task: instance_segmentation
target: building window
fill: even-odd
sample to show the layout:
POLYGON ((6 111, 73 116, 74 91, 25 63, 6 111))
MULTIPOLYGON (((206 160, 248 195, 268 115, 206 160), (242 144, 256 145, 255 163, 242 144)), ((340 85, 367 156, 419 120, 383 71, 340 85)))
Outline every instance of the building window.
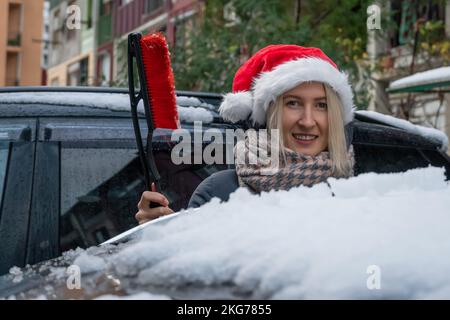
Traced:
POLYGON ((98 82, 99 82, 101 86, 109 86, 111 81, 111 71, 110 73, 111 67, 111 58, 110 54, 108 52, 101 54, 99 57, 99 78, 98 82))
POLYGON ((89 60, 90 59, 86 58, 69 65, 69 66, 67 70, 67 85, 70 86, 84 86, 88 85, 88 64, 89 60))
POLYGON ((122 0, 121 5, 124 6, 132 2, 134 0, 122 0))
POLYGON ((51 86, 59 86, 59 78, 57 77, 53 78, 52 78, 50 82, 51 86))
POLYGON ((59 31, 55 31, 52 33, 52 37, 51 44, 53 49, 57 47, 61 42, 61 32, 59 31))
POLYGON ((151 13, 163 7, 165 1, 163 0, 146 0, 145 3, 145 4, 144 12, 147 14, 151 13))
POLYGON ((60 29, 62 25, 61 20, 60 14, 60 10, 58 9, 57 8, 54 12, 53 17, 53 30, 55 31, 60 29))
POLYGON ((403 1, 401 11, 401 20, 398 40, 400 45, 403 45, 412 42, 414 38, 415 26, 417 19, 416 7, 409 1, 403 1))
POLYGON ((93 0, 88 0, 87 3, 87 18, 86 25, 88 29, 92 28, 93 12, 93 0))
POLYGON ((80 79, 79 84, 82 86, 87 86, 88 84, 88 64, 89 60, 90 59, 86 58, 80 61, 80 79))
POLYGON ((411 44, 414 40, 416 22, 420 19, 423 21, 437 21, 441 20, 445 24, 445 4, 440 4, 429 2, 425 4, 418 1, 395 0, 390 3, 393 21, 397 27, 390 33, 390 39, 391 47, 395 47, 407 44, 411 44))
POLYGON ((52 20, 51 37, 51 42, 52 48, 54 48, 59 45, 61 40, 62 20, 60 16, 60 10, 56 9, 53 14, 52 20))
POLYGON ((22 9, 22 5, 18 4, 9 4, 8 21, 8 40, 7 44, 10 46, 21 46, 21 39, 22 9))
POLYGON ((100 7, 100 10, 99 15, 102 16, 108 15, 112 13, 112 1, 110 0, 102 0, 100 7))
POLYGON ((6 59, 6 86, 17 86, 20 84, 19 75, 19 70, 20 58, 19 53, 15 52, 7 52, 6 59))
POLYGON ((79 73, 79 64, 78 62, 70 65, 69 66, 67 70, 67 85, 70 86, 76 86, 78 85, 79 73))

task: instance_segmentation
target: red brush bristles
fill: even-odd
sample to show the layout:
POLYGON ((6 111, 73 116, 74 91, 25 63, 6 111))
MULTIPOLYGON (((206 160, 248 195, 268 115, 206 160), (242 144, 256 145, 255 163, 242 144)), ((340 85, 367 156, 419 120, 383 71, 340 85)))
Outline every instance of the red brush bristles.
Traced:
POLYGON ((142 37, 140 42, 142 53, 142 60, 144 67, 147 85, 147 89, 150 95, 149 99, 152 109, 153 121, 155 128, 177 129, 179 124, 179 119, 177 110, 173 71, 171 65, 169 52, 166 40, 162 34, 157 33, 142 37))

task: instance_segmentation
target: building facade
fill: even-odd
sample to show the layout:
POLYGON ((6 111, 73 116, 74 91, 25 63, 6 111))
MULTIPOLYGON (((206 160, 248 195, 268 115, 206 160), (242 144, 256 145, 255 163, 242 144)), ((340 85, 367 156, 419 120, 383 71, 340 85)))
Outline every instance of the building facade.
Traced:
POLYGON ((381 31, 368 30, 368 46, 367 50, 373 66, 376 66, 378 71, 372 73, 372 79, 370 87, 370 102, 368 109, 406 119, 414 123, 438 129, 450 136, 450 94, 422 93, 401 93, 389 94, 388 87, 393 81, 413 74, 441 67, 448 64, 441 54, 433 55, 427 48, 427 40, 431 38, 430 26, 434 26, 433 37, 437 38, 441 43, 450 40, 450 1, 429 1, 428 3, 402 0, 392 0, 382 5, 382 1, 378 2, 384 14, 391 14, 395 26, 381 31))
MULTIPOLYGON (((185 30, 181 26, 189 25, 200 16, 204 1, 194 0, 112 0, 112 40, 107 44, 110 55, 111 68, 110 68, 112 83, 117 86, 127 86, 127 37, 130 32, 140 32, 144 34, 155 32, 161 32, 165 34, 170 48, 173 50, 175 46, 175 42, 180 38, 178 30, 185 30)), ((109 68, 103 64, 98 70, 104 70, 109 68)), ((101 52, 99 52, 99 57, 101 56, 101 52)))
POLYGON ((127 86, 127 35, 132 32, 140 32, 144 34, 152 32, 163 32, 166 36, 170 47, 173 48, 178 37, 177 30, 180 25, 192 24, 191 21, 197 17, 204 1, 194 0, 50 0, 49 24, 50 28, 50 49, 48 75, 48 84, 54 86, 90 85, 103 86, 127 86), (81 16, 79 29, 70 30, 69 26, 73 13, 70 8, 74 6, 79 7, 81 16))
POLYGON ((94 46, 95 38, 95 32, 94 9, 96 0, 51 0, 49 19, 50 31, 50 43, 49 68, 47 72, 48 84, 52 86, 82 86, 95 84, 95 50, 94 46))
POLYGON ((44 0, 0 0, 0 86, 34 86, 42 84, 41 60, 42 40, 42 16, 44 0))

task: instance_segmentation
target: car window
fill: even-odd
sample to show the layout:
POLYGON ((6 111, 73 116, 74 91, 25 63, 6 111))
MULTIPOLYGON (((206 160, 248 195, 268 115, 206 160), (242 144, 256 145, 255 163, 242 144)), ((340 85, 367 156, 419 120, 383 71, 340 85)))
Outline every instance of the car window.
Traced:
MULTIPOLYGON (((44 167, 36 175, 49 174, 49 170, 54 170, 54 175, 59 177, 57 205, 60 213, 59 234, 59 247, 61 252, 78 247, 84 248, 98 244, 137 225, 135 216, 140 198, 145 189, 144 177, 137 151, 133 127, 130 119, 106 119, 84 118, 71 119, 61 118, 56 119, 42 118, 38 138, 41 144, 48 146, 39 148, 40 152, 49 153, 38 158, 55 161, 60 164, 44 167), (54 151, 53 146, 58 146, 59 151, 54 151)), ((176 165, 172 162, 170 139, 161 132, 155 134, 154 149, 155 161, 161 177, 161 190, 169 200, 171 208, 176 211, 187 207, 192 194, 201 181, 216 171, 227 169, 227 165, 186 164, 176 165)), ((146 126, 142 123, 142 129, 146 126)))
POLYGON ((396 147, 380 145, 374 145, 354 144, 355 154, 355 173, 365 173, 369 172, 382 173, 402 172, 411 169, 421 167, 427 167, 429 163, 421 154, 417 149, 405 147, 396 147))
POLYGON ((448 181, 450 178, 450 160, 449 156, 443 153, 437 151, 431 150, 422 150, 420 151, 423 155, 429 162, 432 166, 441 167, 445 167, 446 169, 446 177, 448 181))
POLYGON ((0 142, 0 206, 1 208, 2 203, 4 187, 6 174, 8 160, 9 152, 9 142, 0 142))
MULTIPOLYGON (((111 143, 106 147, 99 143, 94 147, 73 146, 67 146, 63 143, 61 149, 61 186, 60 205, 61 209, 60 246, 62 251, 79 247, 83 248, 99 244, 137 225, 134 215, 137 211, 137 205, 142 193, 146 189, 140 163, 133 141, 129 141, 128 148, 120 147, 111 147, 111 143)), ((176 211, 187 207, 192 194, 200 182, 213 173, 228 167, 224 165, 174 165, 170 157, 170 150, 155 151, 155 161, 161 176, 161 187, 163 192, 169 200, 171 208, 176 211)))
POLYGON ((85 148, 81 147, 73 148, 61 147, 61 193, 60 197, 61 215, 61 226, 60 235, 61 247, 62 251, 79 246, 86 247, 100 243, 117 234, 122 232, 135 225, 134 215, 136 211, 137 200, 144 189, 144 185, 140 172, 140 165, 134 148, 85 148))

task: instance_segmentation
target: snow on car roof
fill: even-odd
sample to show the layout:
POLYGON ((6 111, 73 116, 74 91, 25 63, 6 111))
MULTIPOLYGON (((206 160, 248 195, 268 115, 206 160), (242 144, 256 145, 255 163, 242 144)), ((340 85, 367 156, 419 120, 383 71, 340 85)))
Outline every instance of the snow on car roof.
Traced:
POLYGON ((439 130, 414 124, 408 121, 391 116, 383 114, 377 112, 362 110, 358 110, 360 111, 355 111, 359 114, 379 122, 387 124, 391 126, 399 128, 409 132, 437 141, 441 142, 441 151, 446 152, 448 148, 449 140, 446 134, 439 130))
POLYGON ((194 285, 218 288, 222 285, 233 285, 235 292, 252 293, 251 298, 264 299, 363 299, 382 298, 409 299, 450 298, 450 255, 450 216, 447 211, 450 206, 450 185, 446 182, 444 168, 427 167, 394 174, 364 174, 347 179, 330 179, 311 188, 303 187, 254 195, 242 187, 233 193, 227 203, 220 203, 217 198, 193 212, 188 211, 164 224, 153 224, 144 229, 142 238, 114 254, 102 257, 106 263, 99 263, 97 256, 86 255, 76 260, 81 270, 101 266, 113 270, 122 277, 132 277, 142 286, 149 285, 184 289, 194 285), (378 284, 382 290, 374 290, 378 284))
MULTIPOLYGON (((0 102, 3 103, 43 104, 66 105, 80 106, 104 109, 108 109, 114 111, 130 111, 130 102, 128 94, 114 93, 73 92, 16 92, 14 93, 0 93, 0 102)), ((212 123, 214 116, 211 111, 215 110, 214 106, 203 102, 194 97, 189 97, 179 96, 177 99, 177 104, 180 120, 184 122, 188 122, 201 121, 207 123, 212 123)), ((144 113, 142 100, 138 107, 138 112, 144 113)))
MULTIPOLYGON (((55 92, 47 91, 45 92, 28 92, 0 93, 0 103, 33 103, 82 106, 95 108, 106 109, 114 111, 130 111, 129 95, 121 93, 66 92, 55 92)), ((195 121, 200 121, 204 123, 212 123, 217 108, 210 104, 206 103, 195 97, 177 96, 178 113, 182 122, 192 123, 195 121)), ((407 121, 378 113, 369 111, 356 111, 360 114, 373 119, 405 130, 441 142, 441 149, 445 152, 448 148, 448 137, 441 131, 431 128, 415 125, 407 121)), ((144 113, 142 100, 138 107, 138 112, 144 113)))

